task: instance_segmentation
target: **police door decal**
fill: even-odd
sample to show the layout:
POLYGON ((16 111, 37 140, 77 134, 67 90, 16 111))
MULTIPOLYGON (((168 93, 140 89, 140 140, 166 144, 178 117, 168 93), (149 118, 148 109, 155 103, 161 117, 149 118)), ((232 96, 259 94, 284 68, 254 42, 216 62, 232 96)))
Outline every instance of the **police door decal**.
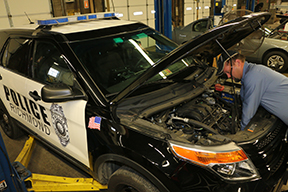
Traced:
POLYGON ((69 142, 70 139, 69 136, 67 121, 64 114, 62 107, 57 104, 52 104, 50 109, 51 113, 52 122, 55 132, 59 139, 61 144, 64 146, 66 146, 69 142))
MULTIPOLYGON (((28 124, 29 127, 33 126, 36 129, 41 131, 47 135, 50 135, 51 132, 50 127, 50 122, 48 119, 47 112, 44 106, 38 104, 34 101, 24 96, 15 90, 21 91, 20 87, 17 89, 13 89, 3 84, 3 89, 1 87, 1 94, 3 90, 5 96, 1 95, 2 100, 6 107, 10 115, 24 124, 28 124)), ((26 81, 21 80, 24 82, 26 81)))
MULTIPOLYGON (((90 167, 89 159, 88 154, 88 148, 87 133, 85 119, 85 110, 87 101, 83 100, 75 100, 56 103, 47 103, 42 100, 36 102, 40 106, 45 107, 45 114, 47 114, 47 121, 50 122, 50 135, 45 134, 40 130, 33 127, 34 131, 38 133, 42 137, 54 146, 61 152, 64 152, 70 156, 76 159, 88 167, 90 167)), ((33 90, 38 86, 37 92, 41 94, 41 89, 43 85, 31 80, 27 80, 26 89, 29 90, 33 90)))

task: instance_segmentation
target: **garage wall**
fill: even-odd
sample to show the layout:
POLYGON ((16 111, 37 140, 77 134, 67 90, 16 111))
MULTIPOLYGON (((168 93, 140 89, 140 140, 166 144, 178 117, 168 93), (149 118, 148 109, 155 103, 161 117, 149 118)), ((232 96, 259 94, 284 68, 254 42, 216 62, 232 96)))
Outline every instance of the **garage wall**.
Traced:
POLYGON ((37 19, 41 19, 53 17, 51 15, 50 0, 2 0, 4 1, 0 1, 0 28, 14 27, 18 27, 24 25, 29 24, 29 19, 28 21, 26 14, 25 16, 25 11, 26 13, 33 22, 37 19), (9 14, 13 17, 7 17, 8 13, 9 14))
MULTIPOLYGON (((197 1, 193 0, 184 0, 184 26, 198 19, 205 18, 209 16, 211 7, 211 0, 199 0, 198 4, 197 6, 197 1)), ((236 8, 237 10, 237 0, 226 0, 226 5, 229 6, 235 10, 236 8)))
POLYGON ((198 19, 205 18, 203 17, 208 17, 210 13, 210 8, 211 4, 210 0, 200 0, 197 5, 197 1, 193 0, 184 0, 184 26, 198 19))
MULTIPOLYGON (((50 0, 4 0, 0 2, 0 28, 17 27, 22 25, 29 24, 29 21, 26 16, 24 12, 26 12, 31 20, 34 21, 37 19, 41 19, 48 18, 52 17, 51 13, 51 9, 50 0), (13 16, 9 18, 7 15, 9 14, 13 16), (7 6, 4 6, 6 2, 7 6)), ((111 12, 117 12, 120 19, 140 21, 148 25, 153 28, 155 28, 154 0, 110 0, 108 5, 111 12)))
POLYGON ((5 2, 4 1, 0 1, 0 28, 5 28, 10 27, 9 22, 7 15, 5 6, 5 2))
POLYGON ((231 6, 235 11, 237 8, 237 0, 226 0, 226 5, 231 6))
MULTIPOLYGON (((51 13, 51 9, 50 0, 4 0, 0 2, 0 28, 6 28, 12 26, 20 26, 26 24, 30 24, 24 12, 26 12, 31 20, 34 21, 37 19, 41 19, 48 18, 52 17, 51 13), (13 17, 7 17, 8 13, 13 17)), ((153 28, 155 28, 155 19, 154 0, 109 0, 109 3, 105 0, 106 4, 106 7, 109 7, 110 11, 118 13, 118 18, 128 20, 133 20, 142 22, 148 25, 153 28)), ((211 5, 210 0, 200 0, 197 5, 197 1, 193 0, 184 0, 184 26, 198 19, 204 18, 209 16, 210 7, 211 5)), ((232 6, 236 8, 237 0, 226 0, 226 4, 232 6)))
POLYGON ((133 20, 142 22, 153 28, 155 28, 154 0, 109 0, 109 3, 110 11, 118 13, 117 14, 117 15, 120 19, 129 20, 133 20))

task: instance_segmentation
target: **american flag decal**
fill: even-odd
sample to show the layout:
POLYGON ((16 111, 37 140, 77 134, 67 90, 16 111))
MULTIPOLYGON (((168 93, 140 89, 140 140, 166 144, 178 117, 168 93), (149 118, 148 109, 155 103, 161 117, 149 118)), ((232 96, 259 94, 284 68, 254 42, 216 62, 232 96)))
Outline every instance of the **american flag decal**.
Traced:
POLYGON ((101 121, 101 117, 96 116, 94 117, 90 117, 89 121, 88 128, 93 129, 98 129, 100 132, 101 121))

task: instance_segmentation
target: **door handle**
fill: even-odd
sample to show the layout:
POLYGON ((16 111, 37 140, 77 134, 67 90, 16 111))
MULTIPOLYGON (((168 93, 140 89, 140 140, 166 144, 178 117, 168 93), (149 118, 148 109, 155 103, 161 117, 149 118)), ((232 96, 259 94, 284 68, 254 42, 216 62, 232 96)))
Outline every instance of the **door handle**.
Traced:
POLYGON ((35 101, 41 100, 41 97, 39 96, 37 91, 35 90, 33 92, 31 91, 30 90, 29 94, 35 101))

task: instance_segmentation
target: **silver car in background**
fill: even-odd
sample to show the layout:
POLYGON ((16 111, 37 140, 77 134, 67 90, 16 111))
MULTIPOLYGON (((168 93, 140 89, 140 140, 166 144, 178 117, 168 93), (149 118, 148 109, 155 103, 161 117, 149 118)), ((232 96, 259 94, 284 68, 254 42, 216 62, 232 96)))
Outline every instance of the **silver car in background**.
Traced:
MULTIPOLYGON (((276 27, 271 28, 267 26, 263 26, 263 33, 256 36, 254 34, 241 41, 242 44, 240 52, 246 56, 247 61, 265 65, 279 72, 285 72, 288 67, 288 39, 287 41, 288 34, 280 29, 288 22, 288 19, 282 18, 281 24, 276 27)), ((172 38, 176 43, 180 44, 184 43, 213 28, 214 26, 213 19, 210 17, 206 18, 203 18, 193 22, 184 27, 178 27, 174 29, 172 34, 172 38)), ((241 16, 242 13, 246 12, 250 12, 246 10, 239 10, 225 14, 219 25, 233 19, 237 16, 241 16)))
MULTIPOLYGON (((287 33, 281 30, 281 29, 288 21, 288 19, 287 19, 277 27, 273 29, 271 29, 268 27, 264 27, 265 38, 258 50, 251 54, 246 54, 246 59, 249 61, 261 64, 263 64, 279 72, 284 72, 287 70, 288 66, 288 43, 287 39, 288 35, 287 33)), ((256 39, 251 39, 250 43, 251 47, 256 46, 259 42, 260 44, 259 39, 255 38, 256 39)))
POLYGON ((180 44, 181 44, 192 39, 197 36, 202 34, 210 29, 214 27, 213 24, 213 18, 211 17, 207 17, 209 18, 204 18, 194 21, 187 25, 183 27, 175 27, 173 31, 172 32, 172 40, 177 43, 180 44))

